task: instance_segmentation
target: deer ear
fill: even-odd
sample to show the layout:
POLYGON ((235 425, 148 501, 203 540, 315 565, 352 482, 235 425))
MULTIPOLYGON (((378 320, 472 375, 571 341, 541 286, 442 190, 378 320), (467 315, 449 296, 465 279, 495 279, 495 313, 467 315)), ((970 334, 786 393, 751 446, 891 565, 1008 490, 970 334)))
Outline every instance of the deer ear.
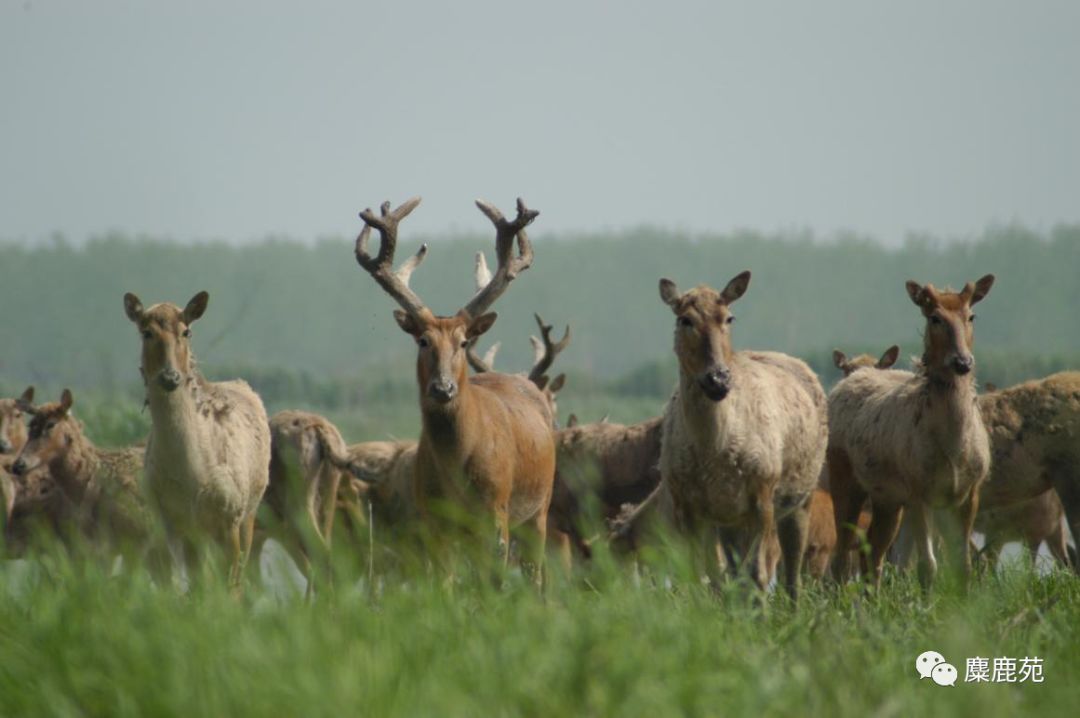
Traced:
POLYGON ((417 337, 423 332, 423 328, 412 314, 400 309, 394 309, 393 315, 400 328, 408 334, 417 337))
POLYGON ((726 304, 730 305, 741 297, 747 291, 752 273, 748 270, 740 273, 729 282, 721 293, 721 300, 726 304))
POLYGON ((70 389, 65 388, 62 392, 60 402, 60 406, 65 414, 69 412, 73 404, 73 397, 70 389))
POLYGON ((567 420, 567 428, 571 428, 576 427, 579 423, 579 419, 575 413, 571 413, 567 420))
POLYGON ((534 384, 540 391, 544 391, 548 385, 549 379, 548 375, 544 375, 534 380, 534 384))
POLYGON ((16 404, 19 409, 29 414, 35 414, 35 408, 33 407, 34 387, 30 385, 16 401, 16 404))
POLYGON ((987 274, 978 280, 974 286, 974 291, 969 302, 969 306, 973 306, 984 298, 989 292, 995 281, 995 276, 992 274, 987 274))
POLYGON ((133 322, 138 323, 142 318, 144 309, 142 304, 137 296, 130 292, 124 294, 124 306, 127 317, 133 322))
POLYGON ((674 309, 681 296, 675 283, 671 280, 663 277, 659 282, 659 290, 660 296, 663 302, 674 309))
POLYGON ((884 352, 875 366, 879 369, 888 369, 894 365, 898 358, 900 349, 897 345, 893 345, 884 352))
POLYGON ((548 388, 548 391, 553 394, 558 393, 564 387, 566 379, 566 374, 560 374, 553 380, 548 388))
POLYGON ((472 339, 481 336, 489 330, 494 324, 498 315, 494 312, 490 312, 482 315, 470 321, 466 331, 466 339, 472 339))
POLYGON ((201 291, 190 300, 183 311, 183 320, 185 324, 189 325, 203 316, 208 304, 209 294, 205 291, 201 291))
POLYGON ((905 285, 907 291, 913 303, 925 310, 931 310, 937 303, 935 290, 931 284, 927 284, 925 287, 912 280, 908 280, 905 285))
POLYGON ((836 368, 843 370, 847 360, 845 353, 838 349, 834 349, 832 356, 833 362, 836 368))

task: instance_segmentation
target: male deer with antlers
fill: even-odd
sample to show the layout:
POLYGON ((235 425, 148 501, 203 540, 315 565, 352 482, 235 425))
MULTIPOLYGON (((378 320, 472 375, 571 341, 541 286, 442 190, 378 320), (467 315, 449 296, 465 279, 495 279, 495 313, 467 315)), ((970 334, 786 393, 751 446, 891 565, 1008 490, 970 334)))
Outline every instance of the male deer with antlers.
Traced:
POLYGON ((401 329, 415 338, 418 350, 416 369, 419 388, 422 427, 415 469, 418 510, 429 519, 437 502, 472 513, 478 508, 490 514, 498 535, 500 567, 507 566, 510 527, 529 522, 538 536, 534 550, 537 583, 541 583, 547 515, 551 497, 555 466, 553 421, 547 401, 534 384, 525 377, 491 372, 467 377, 467 345, 492 327, 497 315, 486 311, 504 293, 515 278, 532 264, 533 252, 525 228, 539 214, 518 200, 516 218, 508 221, 495 207, 480 200, 476 204, 495 226, 498 264, 494 276, 464 307, 452 316, 435 316, 408 286, 407 277, 424 256, 424 247, 397 272, 392 267, 399 223, 421 202, 417 196, 391 211, 389 202, 383 204, 380 216, 368 209, 360 214, 366 225, 356 239, 355 255, 358 262, 401 307, 393 313, 401 329), (366 250, 372 228, 380 233, 380 249, 374 258, 366 250), (514 257, 513 247, 516 236, 519 253, 514 257))

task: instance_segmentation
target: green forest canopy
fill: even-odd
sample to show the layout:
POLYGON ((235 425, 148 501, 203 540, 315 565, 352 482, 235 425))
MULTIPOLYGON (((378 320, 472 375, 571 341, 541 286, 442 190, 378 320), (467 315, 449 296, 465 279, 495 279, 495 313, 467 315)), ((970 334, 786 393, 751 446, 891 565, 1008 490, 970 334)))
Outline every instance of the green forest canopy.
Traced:
MULTIPOLYGON (((920 353, 920 315, 903 290, 906 279, 956 287, 992 271, 999 281, 978 311, 976 354, 1001 383, 1071 363, 1080 353, 1080 225, 1065 225, 1041 234, 1016 226, 991 228, 975 241, 949 243, 915 238, 896 250, 859 237, 820 241, 807 237, 751 233, 691 236, 653 228, 571 238, 534 235, 535 263, 495 306, 501 318, 480 346, 502 341, 496 367, 507 372, 526 369, 532 358, 527 336, 535 332, 534 310, 556 326, 573 325, 573 342, 559 360, 559 369, 633 390, 641 383, 671 386, 675 379, 671 353, 672 316, 657 296, 657 279, 667 275, 684 290, 702 282, 718 287, 744 268, 754 272, 750 290, 736 306, 735 347, 779 350, 809 359, 821 371, 832 348, 879 353, 891 343, 900 343, 905 358, 920 353)), ((308 384, 337 381, 411 383, 415 348, 390 317, 394 304, 355 263, 350 240, 322 240, 313 245, 278 239, 241 247, 221 242, 195 244, 108 235, 76 247, 60 239, 40 246, 0 245, 0 386, 15 388, 32 382, 106 391, 138 384, 138 338, 122 311, 122 293, 133 290, 147 304, 159 301, 182 303, 204 288, 212 297, 206 315, 195 327, 195 351, 212 376, 215 369, 306 377, 308 384)), ((473 253, 485 249, 492 263, 493 238, 480 236, 434 239, 429 257, 413 277, 412 285, 436 313, 450 313, 464 304, 472 291, 473 253)), ((399 262, 420 244, 403 226, 399 262)))

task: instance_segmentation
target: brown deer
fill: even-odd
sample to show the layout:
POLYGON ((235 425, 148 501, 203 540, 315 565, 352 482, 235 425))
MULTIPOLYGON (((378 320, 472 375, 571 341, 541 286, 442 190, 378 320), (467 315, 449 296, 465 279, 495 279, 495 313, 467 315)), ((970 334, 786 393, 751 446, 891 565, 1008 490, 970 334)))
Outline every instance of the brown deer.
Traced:
POLYGON ((239 591, 252 543, 256 513, 268 481, 271 442, 267 416, 261 400, 244 381, 209 382, 198 372, 191 344, 191 325, 205 313, 209 294, 200 291, 182 309, 170 303, 159 303, 145 309, 138 297, 130 293, 124 295, 124 310, 141 335, 141 368, 151 420, 145 463, 146 487, 152 506, 160 515, 174 552, 187 563, 189 582, 195 579, 202 539, 209 537, 224 549, 228 558, 230 586, 239 591))
POLYGON ((493 326, 496 314, 485 313, 518 275, 532 264, 533 251, 524 228, 538 215, 518 199, 516 219, 507 220, 495 207, 479 200, 476 204, 495 226, 498 266, 491 280, 456 315, 436 317, 392 267, 399 222, 417 206, 420 198, 413 198, 392 211, 388 202, 383 204, 380 217, 368 209, 360 214, 366 224, 356 241, 356 260, 402 308, 393 312, 398 325, 416 340, 418 351, 416 364, 422 424, 416 462, 417 505, 421 516, 430 517, 438 502, 475 516, 477 509, 489 515, 498 534, 500 566, 507 566, 510 527, 530 521, 537 537, 535 553, 536 581, 541 582, 547 515, 551 497, 555 466, 553 419, 543 394, 525 377, 491 372, 467 377, 466 347, 493 326), (379 252, 373 258, 366 249, 372 228, 378 230, 381 240, 379 252), (516 236, 519 254, 512 253, 516 236))
POLYGON ((748 271, 735 276, 720 293, 704 285, 681 294, 672 280, 660 280, 660 296, 676 315, 674 346, 679 365, 679 384, 666 409, 663 421, 660 467, 664 489, 669 493, 677 527, 695 539, 696 568, 704 566, 711 580, 718 579, 720 567, 715 548, 718 532, 729 566, 745 566, 757 586, 764 590, 770 578, 768 548, 777 533, 784 562, 784 585, 792 599, 797 599, 807 536, 810 498, 821 472, 827 438, 826 401, 818 379, 803 361, 776 352, 734 352, 731 343, 732 304, 746 292, 751 277, 748 271), (737 556, 742 546, 748 547, 741 557, 737 556))
MULTIPOLYGON (((584 559, 591 558, 591 549, 580 530, 581 511, 579 497, 569 487, 556 469, 548 518, 549 542, 554 543, 564 569, 567 573, 572 569, 573 555, 575 551, 584 559)), ((534 363, 527 376, 543 394, 549 406, 554 428, 558 430, 557 413, 557 394, 565 385, 565 374, 559 374, 553 381, 547 373, 558 354, 564 350, 570 341, 570 329, 568 325, 562 339, 557 342, 552 339, 553 325, 545 324, 539 314, 534 314, 542 339, 530 335, 534 353, 534 363)), ((499 346, 498 341, 481 357, 477 354, 474 341, 466 350, 468 362, 475 372, 479 374, 494 371, 494 358, 499 346)), ((491 279, 481 252, 477 254, 477 292, 491 279)))
POLYGON ((40 469, 47 470, 74 509, 74 527, 94 545, 120 552, 130 559, 145 552, 152 544, 153 520, 142 491, 141 480, 143 471, 144 449, 137 447, 114 450, 99 449, 86 437, 82 425, 72 414, 73 396, 69 389, 64 389, 58 402, 35 406, 24 400, 20 404, 31 417, 29 436, 12 467, 13 473, 20 478, 40 469))
POLYGON ((611 538, 622 548, 633 551, 637 546, 639 538, 638 518, 648 507, 643 505, 660 483, 661 416, 631 425, 626 425, 604 421, 582 424, 575 422, 557 433, 557 463, 559 475, 575 495, 597 497, 604 521, 613 523, 611 538))
POLYGON ((1033 533, 1051 536, 1056 543, 1053 500, 1045 495, 1052 490, 1057 494, 1074 538, 1080 536, 1080 400, 1080 372, 1071 370, 978 396, 978 406, 989 433, 993 459, 989 476, 980 493, 980 511, 1009 511, 1012 517, 1030 529, 1033 523, 1040 528, 1033 533), (1023 508, 1010 509, 1023 502, 1036 515, 1023 518, 1023 508))
POLYGON ((345 443, 336 426, 324 417, 305 411, 284 410, 270 417, 271 452, 268 484, 263 500, 274 519, 265 526, 281 542, 305 575, 311 578, 311 559, 313 550, 322 559, 327 559, 332 540, 334 521, 339 503, 339 495, 349 481, 345 443))
POLYGON ((853 529, 867 496, 872 504, 870 580, 878 587, 886 554, 896 538, 902 511, 907 512, 920 556, 920 582, 928 587, 938 569, 933 549, 932 508, 951 506, 960 520, 963 539, 961 550, 965 572, 971 568, 970 538, 979 504, 979 489, 990 468, 990 452, 987 433, 976 403, 973 345, 974 335, 972 307, 984 298, 993 286, 994 276, 988 274, 975 283, 967 283, 959 293, 909 281, 906 286, 909 297, 925 317, 924 352, 917 372, 895 371, 857 371, 838 383, 830 393, 828 470, 836 507, 838 546, 833 574, 841 581, 848 575, 848 557, 854 536, 853 529), (836 486, 848 487, 843 496, 834 490, 836 486))
POLYGON ((1052 557, 1062 566, 1067 568, 1072 565, 1068 542, 1068 530, 1065 525, 1064 508, 1055 490, 1049 489, 1034 498, 1001 507, 981 507, 976 518, 975 529, 983 533, 985 541, 981 554, 991 568, 996 567, 1002 546, 1009 541, 1021 541, 1029 550, 1032 561, 1036 560, 1040 546, 1045 542, 1052 557))
MULTIPOLYGON (((826 469, 822 475, 819 488, 815 490, 811 502, 805 570, 815 579, 823 579, 828 570, 837 541, 835 507, 832 492, 845 493, 846 489, 831 482, 826 469)), ((845 377, 860 369, 874 369, 883 370, 891 368, 898 359, 900 350, 897 345, 891 345, 878 359, 866 353, 849 358, 842 350, 835 349, 832 356, 834 364, 845 377)), ((871 521, 868 504, 859 514, 857 526, 858 534, 864 537, 871 521)), ((863 555, 854 548, 847 562, 851 565, 863 555)))

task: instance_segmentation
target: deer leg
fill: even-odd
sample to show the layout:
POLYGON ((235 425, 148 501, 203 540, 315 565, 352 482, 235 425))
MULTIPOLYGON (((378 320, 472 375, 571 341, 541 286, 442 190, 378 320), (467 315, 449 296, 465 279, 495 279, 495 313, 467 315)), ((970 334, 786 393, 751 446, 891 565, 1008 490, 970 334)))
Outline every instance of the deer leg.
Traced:
MULTIPOLYGON (((532 520, 533 528, 536 536, 532 537, 535 544, 532 548, 532 561, 533 581, 538 591, 542 591, 544 586, 544 565, 546 553, 547 521, 548 510, 544 507, 532 520)), ((563 534, 566 539, 566 546, 567 564, 569 567, 569 537, 563 534)))
POLYGON ((229 585, 234 595, 242 594, 243 574, 245 563, 244 546, 242 536, 241 521, 231 525, 227 531, 229 562, 229 585))
POLYGON ((957 513, 961 523, 962 539, 962 554, 964 577, 965 581, 969 582, 971 578, 973 565, 972 560, 972 537, 980 500, 980 495, 977 487, 970 492, 967 501, 958 507, 957 513))
POLYGON ((913 503, 908 509, 914 539, 919 556, 918 567, 918 576, 920 584, 924 589, 929 589, 933 582, 937 572, 937 563, 934 553, 934 537, 933 514, 931 508, 921 503, 913 503))
POLYGON ((321 534, 327 546, 331 546, 333 525, 336 513, 336 499, 342 477, 342 472, 325 461, 320 475, 320 503, 319 508, 321 513, 319 526, 321 534))
POLYGON ((785 581, 785 588, 794 602, 798 600, 800 577, 800 569, 802 565, 806 547, 809 524, 809 499, 778 522, 777 529, 784 563, 785 581))
MULTIPOLYGON (((1051 483, 1057 492, 1064 508, 1066 518, 1074 540, 1080 548, 1080 473, 1073 469, 1055 467, 1051 476, 1051 483)), ((1077 556, 1077 552, 1075 548, 1069 554, 1072 559, 1071 564, 1074 570, 1080 573, 1080 563, 1077 556)))
POLYGON ((846 453, 838 450, 830 450, 828 454, 829 488, 833 501, 835 523, 837 540, 833 565, 833 577, 838 584, 847 580, 851 573, 850 559, 855 543, 858 520, 867 496, 866 492, 856 482, 851 465, 846 453))
MULTIPOLYGON (((754 501, 754 505, 751 514, 750 529, 749 533, 750 545, 747 558, 750 577, 761 591, 767 590, 770 577, 768 558, 769 547, 775 538, 776 527, 774 518, 773 495, 772 488, 760 492, 754 501)), ((802 537, 805 542, 805 529, 802 537)))
POLYGON ((868 533, 871 549, 870 564, 868 568, 867 580, 871 581, 875 589, 880 587, 882 576, 884 560, 888 551, 896 537, 902 513, 899 505, 882 505, 876 502, 872 506, 872 518, 868 533))
POLYGON ((1046 539, 1047 545, 1050 552, 1053 557, 1059 564, 1067 569, 1070 567, 1070 558, 1068 552, 1067 539, 1063 523, 1059 521, 1052 533, 1046 539))
POLYGON ((502 586, 508 568, 510 555, 510 526, 508 505, 499 504, 494 507, 494 523, 496 531, 496 543, 494 549, 494 561, 492 565, 492 579, 497 588, 502 586))

